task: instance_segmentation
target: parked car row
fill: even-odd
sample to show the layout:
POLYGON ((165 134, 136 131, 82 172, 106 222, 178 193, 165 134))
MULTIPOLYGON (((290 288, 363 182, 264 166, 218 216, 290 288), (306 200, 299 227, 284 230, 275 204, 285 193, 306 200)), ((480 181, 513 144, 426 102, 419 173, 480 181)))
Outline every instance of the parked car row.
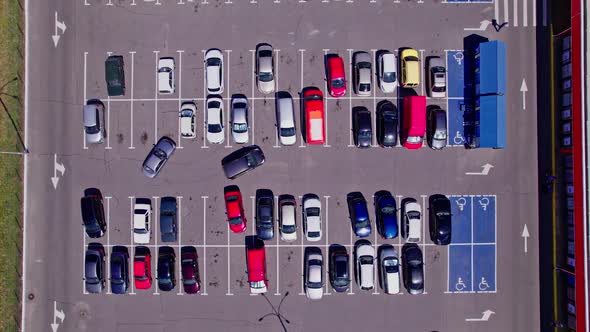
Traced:
MULTIPOLYGON (((436 194, 429 197, 429 222, 430 238, 435 244, 448 245, 451 241, 451 207, 449 199, 444 195, 436 194)), ((397 201, 389 191, 382 190, 374 193, 374 206, 377 231, 384 239, 392 239, 398 237, 397 201)), ((255 199, 255 225, 257 237, 261 240, 270 240, 274 239, 275 219, 275 195, 270 189, 257 189, 255 199)), ((400 203, 401 207, 401 234, 408 243, 422 242, 423 213, 421 206, 416 199, 408 197, 403 199, 400 203)), ((322 236, 322 207, 320 199, 316 194, 309 193, 302 196, 302 217, 303 233, 308 241, 319 241, 322 236)), ((294 196, 289 194, 277 195, 278 221, 277 229, 282 240, 289 242, 297 239, 297 216, 296 209, 298 205, 294 196)), ((347 195, 347 202, 352 229, 357 237, 364 238, 372 234, 371 220, 365 197, 359 192, 352 192, 347 195)), ((247 225, 247 220, 241 192, 238 186, 232 185, 224 188, 224 195, 227 218, 230 230, 235 233, 242 233, 246 231, 247 225)))
MULTIPOLYGON (((349 291, 353 275, 357 285, 362 290, 372 290, 377 286, 373 283, 378 279, 381 289, 387 294, 400 294, 400 285, 402 281, 409 294, 421 294, 424 290, 424 279, 423 254, 417 244, 407 244, 402 247, 401 257, 392 245, 385 244, 376 249, 369 241, 360 240, 353 249, 353 265, 346 247, 334 243, 328 248, 329 253, 328 264, 324 263, 324 256, 321 249, 317 247, 306 247, 304 255, 303 278, 302 282, 307 298, 314 300, 320 300, 323 296, 326 283, 325 275, 329 275, 329 283, 334 291, 340 293, 349 291), (354 265, 353 272, 350 268, 354 265), (329 270, 325 274, 325 268, 329 270)), ((251 293, 257 294, 266 292, 268 288, 268 279, 266 273, 266 255, 263 240, 257 239, 254 245, 247 245, 246 250, 247 272, 251 293)))
MULTIPOLYGON (((129 262, 130 255, 127 246, 113 246, 110 258, 110 276, 106 275, 106 256, 104 246, 99 243, 90 243, 87 248, 84 261, 85 265, 84 274, 85 288, 88 293, 100 293, 105 289, 108 277, 111 292, 115 294, 126 294, 131 286, 129 278, 133 278, 134 288, 140 290, 151 289, 153 280, 152 273, 152 255, 149 248, 142 246, 135 247, 131 273, 129 262)), ((198 255, 195 247, 185 245, 181 250, 181 280, 184 292, 190 294, 196 294, 200 289, 201 285, 198 263, 198 255)), ((159 248, 157 255, 157 288, 162 291, 172 291, 176 286, 176 254, 173 248, 165 246, 159 248)))

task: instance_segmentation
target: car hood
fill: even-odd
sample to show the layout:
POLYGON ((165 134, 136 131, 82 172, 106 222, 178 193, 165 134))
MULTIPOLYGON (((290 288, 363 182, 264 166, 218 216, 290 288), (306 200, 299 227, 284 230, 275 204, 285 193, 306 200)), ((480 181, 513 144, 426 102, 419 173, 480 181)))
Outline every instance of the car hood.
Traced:
POLYGON ((127 286, 125 283, 121 284, 115 284, 111 282, 111 289, 114 294, 125 294, 127 290, 127 286))
POLYGON ((150 233, 148 232, 146 233, 134 233, 134 242, 137 243, 141 244, 145 244, 149 243, 150 239, 150 233))
POLYGON ((282 145, 294 145, 296 142, 296 133, 295 135, 287 137, 285 136, 280 136, 280 141, 282 145))
POLYGON ((442 140, 432 139, 432 148, 437 149, 441 149, 447 146, 447 141, 446 140, 442 140))
POLYGON ((221 132, 217 133, 215 133, 207 132, 206 136, 208 141, 213 144, 219 144, 223 143, 225 138, 224 133, 224 131, 223 126, 221 132))
POLYGON ((249 138, 249 132, 247 131, 242 133, 238 133, 232 130, 232 136, 234 140, 237 144, 243 144, 248 142, 249 138))
POLYGON ((322 298, 323 294, 323 288, 308 288, 310 287, 306 288, 306 295, 309 299, 314 300, 318 300, 322 298))
POLYGON ((384 237, 389 239, 391 238, 395 238, 398 234, 397 218, 392 215, 385 215, 383 219, 383 235, 384 237))

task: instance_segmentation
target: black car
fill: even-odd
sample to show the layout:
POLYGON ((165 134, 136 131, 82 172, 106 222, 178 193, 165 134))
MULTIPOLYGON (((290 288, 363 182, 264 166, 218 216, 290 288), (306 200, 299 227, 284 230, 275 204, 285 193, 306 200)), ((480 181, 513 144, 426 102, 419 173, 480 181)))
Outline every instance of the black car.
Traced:
POLYGON ((429 146, 433 149, 438 150, 443 149, 447 144, 447 123, 446 112, 440 108, 436 107, 436 108, 428 112, 428 117, 427 124, 428 128, 427 133, 427 142, 429 146))
POLYGON ((262 240, 271 240, 274 236, 274 195, 272 191, 268 189, 258 189, 256 192, 256 213, 255 218, 257 237, 262 240))
POLYGON ((158 255, 157 268, 158 288, 163 291, 170 291, 174 288, 176 284, 175 271, 175 254, 173 248, 166 246, 160 248, 158 255))
POLYGON ((333 289, 337 292, 345 292, 349 289, 350 279, 349 267, 350 265, 349 260, 349 256, 345 248, 343 246, 342 248, 333 250, 330 255, 329 266, 330 282, 333 289))
POLYGON ((86 233, 91 238, 100 238, 105 234, 107 226, 106 223, 102 195, 99 189, 93 188, 89 188, 84 191, 84 197, 81 198, 81 214, 86 233))
POLYGON ((147 156, 143 163, 142 168, 143 174, 149 178, 153 178, 157 176, 163 167, 173 154, 176 148, 176 143, 171 139, 165 136, 160 138, 156 145, 152 149, 147 156))
POLYGON ((367 148, 371 146, 372 142, 372 134, 371 113, 364 107, 356 107, 353 111, 354 116, 354 120, 353 125, 355 142, 357 147, 363 148, 367 148))
POLYGON ((105 64, 105 76, 107 87, 107 91, 109 96, 120 96, 125 94, 125 86, 124 65, 123 56, 119 55, 111 55, 106 59, 105 64))
POLYGON ((85 267, 84 274, 85 288, 88 293, 101 293, 106 284, 105 275, 105 251, 103 245, 99 243, 89 243, 85 254, 84 269, 85 267))
POLYGON ((433 242, 438 245, 448 245, 451 241, 451 204, 449 199, 444 195, 437 194, 429 196, 429 227, 430 237, 433 242))
POLYGON ((159 220, 161 236, 161 242, 175 242, 177 239, 177 202, 175 197, 168 197, 162 197, 161 201, 160 212, 160 220, 159 220))
POLYGON ((383 101, 378 104, 377 111, 377 138, 378 144, 384 147, 393 147, 397 145, 398 129, 398 114, 396 106, 392 102, 388 101, 383 101))
POLYGON ((127 292, 129 285, 129 263, 128 265, 129 255, 126 247, 122 246, 115 246, 112 250, 110 262, 110 279, 111 289, 112 293, 117 294, 124 294, 127 292))
POLYGON ((255 145, 251 145, 249 146, 243 147, 231 153, 222 159, 221 165, 227 178, 234 179, 250 170, 254 169, 261 165, 265 162, 265 157, 263 152, 259 146, 255 145))
POLYGON ((424 281, 423 258, 422 252, 416 244, 406 244, 402 249, 403 277, 404 286, 410 294, 421 294, 424 290, 424 281))

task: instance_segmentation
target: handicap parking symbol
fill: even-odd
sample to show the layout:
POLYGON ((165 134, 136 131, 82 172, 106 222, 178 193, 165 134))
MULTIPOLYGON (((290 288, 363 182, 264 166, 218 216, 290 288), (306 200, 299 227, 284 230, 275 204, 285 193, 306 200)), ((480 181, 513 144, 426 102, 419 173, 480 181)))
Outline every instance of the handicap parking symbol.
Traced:
POLYGON ((465 283, 464 283, 462 278, 460 277, 458 277, 457 283, 455 285, 455 290, 458 291, 462 291, 467 287, 465 283))
POLYGON ((478 202, 484 211, 486 211, 489 204, 490 203, 489 198, 485 197, 483 197, 479 199, 478 202))
POLYGON ((459 210, 462 211, 463 211, 465 206, 467 202, 465 198, 463 197, 461 197, 455 200, 455 201, 458 206, 459 210))
POLYGON ((490 287, 485 278, 486 277, 482 277, 480 282, 478 286, 479 290, 481 291, 485 291, 489 289, 490 287))
POLYGON ((456 135, 453 137, 453 141, 455 145, 460 145, 464 144, 465 140, 463 136, 462 136, 460 131, 456 131, 456 135))
POLYGON ((464 59, 464 55, 463 52, 459 51, 453 54, 453 58, 456 60, 458 65, 462 65, 462 60, 464 59))

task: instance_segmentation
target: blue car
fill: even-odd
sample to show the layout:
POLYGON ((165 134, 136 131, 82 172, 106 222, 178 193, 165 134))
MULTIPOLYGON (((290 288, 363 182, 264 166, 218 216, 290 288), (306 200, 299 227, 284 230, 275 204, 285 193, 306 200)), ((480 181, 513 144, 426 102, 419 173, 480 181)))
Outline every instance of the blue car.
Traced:
POLYGON ((352 226, 355 233, 358 237, 368 237, 371 233, 371 227, 367 205, 366 200, 363 195, 359 192, 355 192, 349 194, 347 199, 352 226))
POLYGON ((397 214, 396 201, 389 191, 383 190, 375 193, 375 199, 374 203, 377 227, 381 236, 386 239, 392 239, 398 236, 398 229, 397 214))
POLYGON ((160 222, 161 242, 175 242, 177 239, 177 202, 175 197, 166 196, 161 199, 160 213, 160 217, 159 224, 160 222))
POLYGON ((111 287, 112 293, 117 294, 124 294, 127 292, 129 285, 129 268, 128 263, 129 255, 126 247, 119 246, 115 246, 111 255, 110 265, 111 281, 111 287))

